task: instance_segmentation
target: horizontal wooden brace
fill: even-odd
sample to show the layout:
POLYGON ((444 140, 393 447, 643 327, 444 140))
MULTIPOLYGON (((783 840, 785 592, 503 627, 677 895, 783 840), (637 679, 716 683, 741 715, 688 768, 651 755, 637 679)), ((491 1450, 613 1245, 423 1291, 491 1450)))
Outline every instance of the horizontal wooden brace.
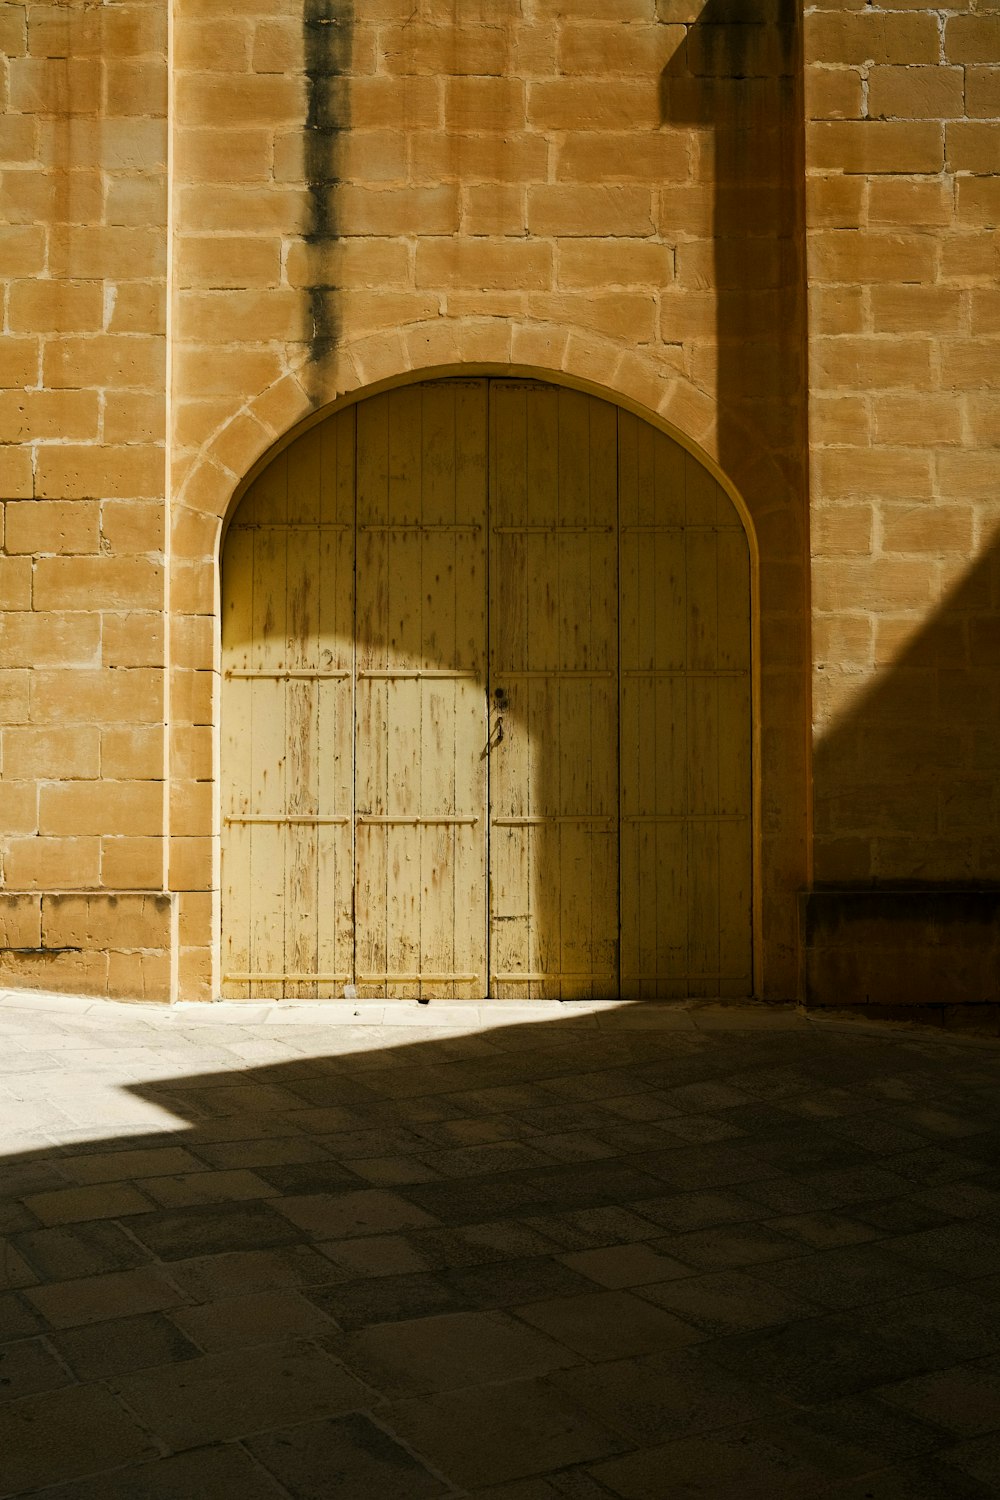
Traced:
POLYGON ((349 532, 355 529, 353 523, 339 523, 316 521, 289 522, 285 521, 263 522, 237 522, 232 525, 232 531, 272 531, 313 532, 317 531, 336 532, 349 532))
POLYGON ((596 973, 590 970, 582 971, 509 972, 491 972, 491 980, 504 983, 525 982, 533 983, 564 980, 591 980, 603 986, 617 987, 616 976, 610 973, 596 973))
POLYGON ((660 982, 673 984, 690 980, 741 983, 749 983, 751 976, 747 974, 732 975, 703 973, 686 974, 680 973, 670 973, 668 974, 626 974, 622 976, 622 984, 641 982, 660 982))
POLYGON ((478 973, 411 972, 407 973, 391 973, 357 974, 354 982, 359 985, 378 983, 466 983, 481 982, 483 976, 478 973))
POLYGON ((627 679, 677 679, 750 678, 750 668, 732 669, 689 669, 685 668, 671 669, 622 669, 621 676, 627 679))
POLYGON ((554 525, 493 526, 492 530, 495 535, 546 535, 579 534, 609 534, 615 529, 609 525, 581 525, 554 525))
POLYGON ((709 813, 659 814, 627 815, 623 814, 621 820, 623 824, 651 823, 655 824, 703 822, 725 822, 740 823, 749 821, 749 813, 728 814, 724 813, 709 813))
POLYGON ((290 669, 277 671, 255 670, 230 670, 225 673, 226 679, 255 680, 300 680, 309 681, 349 679, 352 675, 350 669, 323 670, 303 669, 290 669))
POLYGON ((425 669, 366 669, 357 671, 358 680, 432 679, 437 680, 476 680, 480 675, 476 670, 425 669))
POLYGON ((603 825, 610 828, 614 820, 612 815, 560 815, 556 816, 537 815, 520 817, 492 817, 491 822, 494 827, 525 827, 555 825, 603 825))
POLYGON ((704 534, 731 533, 744 535, 743 528, 738 525, 713 525, 707 524, 651 523, 649 524, 626 524, 621 527, 622 534, 678 534, 699 533, 704 534))
POLYGON ((279 983, 283 982, 294 983, 346 983, 351 981, 351 973, 335 973, 273 972, 254 971, 239 973, 225 973, 222 980, 227 983, 279 983))
POLYGON ((223 821, 229 825, 259 824, 266 825, 278 825, 329 826, 350 824, 351 820, 350 815, 327 817, 303 815, 247 815, 245 816, 226 816, 223 821))
POLYGON ((475 523, 433 523, 429 524, 421 523, 362 523, 356 528, 359 534, 371 533, 382 534, 390 533, 443 534, 473 534, 482 531, 482 525, 475 523))
POLYGON ((423 826, 450 825, 472 826, 478 824, 479 818, 475 816, 454 816, 450 815, 434 816, 390 816, 361 814, 357 816, 358 824, 388 826, 396 825, 409 826, 423 826))

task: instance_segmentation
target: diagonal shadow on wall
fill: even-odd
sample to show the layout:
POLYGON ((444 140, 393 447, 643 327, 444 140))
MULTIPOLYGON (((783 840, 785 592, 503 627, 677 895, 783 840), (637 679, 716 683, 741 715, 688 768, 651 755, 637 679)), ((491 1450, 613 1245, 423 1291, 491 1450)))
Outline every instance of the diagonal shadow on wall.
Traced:
MULTIPOLYGON (((718 453, 723 471, 738 476, 745 466, 746 432, 749 428, 773 455, 795 491, 804 498, 805 353, 798 8, 793 0, 709 0, 694 11, 686 3, 665 9, 696 16, 659 78, 662 127, 694 129, 694 187, 712 202, 705 238, 676 242, 682 314, 689 292, 714 294, 715 324, 695 346, 695 382, 714 389, 719 411, 718 453)), ((672 229, 665 212, 662 231, 668 238, 672 229)), ((669 316, 662 332, 669 339, 669 316)))
POLYGON ((820 729, 814 759, 817 888, 806 907, 806 984, 812 1000, 825 1004, 862 1003, 921 1008, 1000 1000, 1000 831, 997 778, 1000 761, 1000 698, 997 669, 1000 640, 1000 546, 992 545, 914 628, 912 617, 856 618, 858 671, 875 677, 838 712, 836 705, 850 689, 850 665, 837 660, 817 664, 821 678, 831 679, 829 723, 820 729))
POLYGON ((716 398, 717 450, 721 466, 751 500, 760 559, 759 596, 761 802, 759 810, 763 972, 781 971, 791 993, 797 943, 789 908, 808 871, 809 580, 804 232, 800 10, 793 0, 660 0, 659 16, 686 25, 686 35, 659 75, 661 129, 689 132, 692 166, 689 184, 663 183, 660 233, 671 238, 670 203, 677 200, 677 285, 664 294, 663 338, 688 344, 689 377, 716 398), (699 194, 704 203, 701 234, 692 239, 696 213, 686 205, 699 194))

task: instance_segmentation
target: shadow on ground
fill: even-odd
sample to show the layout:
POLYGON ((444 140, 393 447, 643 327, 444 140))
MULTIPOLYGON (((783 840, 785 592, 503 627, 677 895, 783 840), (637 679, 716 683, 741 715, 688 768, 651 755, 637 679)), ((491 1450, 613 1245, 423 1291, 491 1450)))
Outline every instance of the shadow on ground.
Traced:
POLYGON ((1000 1050, 887 1030, 820 1028, 787 1011, 645 1008, 468 1032, 392 1027, 215 1024, 115 1007, 58 1013, 0 1007, 0 1130, 24 1148, 0 1164, 0 1338, 0 1494, 86 1500, 301 1497, 390 1500, 452 1495, 505 1500, 832 1495, 852 1500, 996 1495, 1000 1478, 1000 1050))

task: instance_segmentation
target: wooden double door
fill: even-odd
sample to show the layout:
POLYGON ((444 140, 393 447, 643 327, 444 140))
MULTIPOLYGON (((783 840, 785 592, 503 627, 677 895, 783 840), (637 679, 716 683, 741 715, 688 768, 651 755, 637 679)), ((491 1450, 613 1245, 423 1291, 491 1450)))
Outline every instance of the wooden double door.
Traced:
POLYGON ((750 582, 747 539, 729 498, 710 474, 672 440, 616 406, 578 392, 519 379, 431 381, 367 399, 317 424, 278 455, 247 491, 226 537, 223 560, 223 994, 235 997, 365 996, 583 998, 750 994, 752 988, 750 582))

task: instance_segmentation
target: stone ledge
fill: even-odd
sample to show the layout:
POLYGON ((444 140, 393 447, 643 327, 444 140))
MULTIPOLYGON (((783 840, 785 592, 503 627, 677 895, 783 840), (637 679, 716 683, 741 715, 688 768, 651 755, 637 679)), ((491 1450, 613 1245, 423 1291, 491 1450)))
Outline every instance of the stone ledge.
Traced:
POLYGON ((914 1019, 926 1012, 926 1023, 955 1025, 957 1015, 948 1022, 936 1019, 934 1012, 976 1010, 1000 1006, 1000 889, 946 886, 913 888, 852 888, 817 890, 801 895, 802 1001, 810 1009, 864 1007, 898 1019, 914 1019))

